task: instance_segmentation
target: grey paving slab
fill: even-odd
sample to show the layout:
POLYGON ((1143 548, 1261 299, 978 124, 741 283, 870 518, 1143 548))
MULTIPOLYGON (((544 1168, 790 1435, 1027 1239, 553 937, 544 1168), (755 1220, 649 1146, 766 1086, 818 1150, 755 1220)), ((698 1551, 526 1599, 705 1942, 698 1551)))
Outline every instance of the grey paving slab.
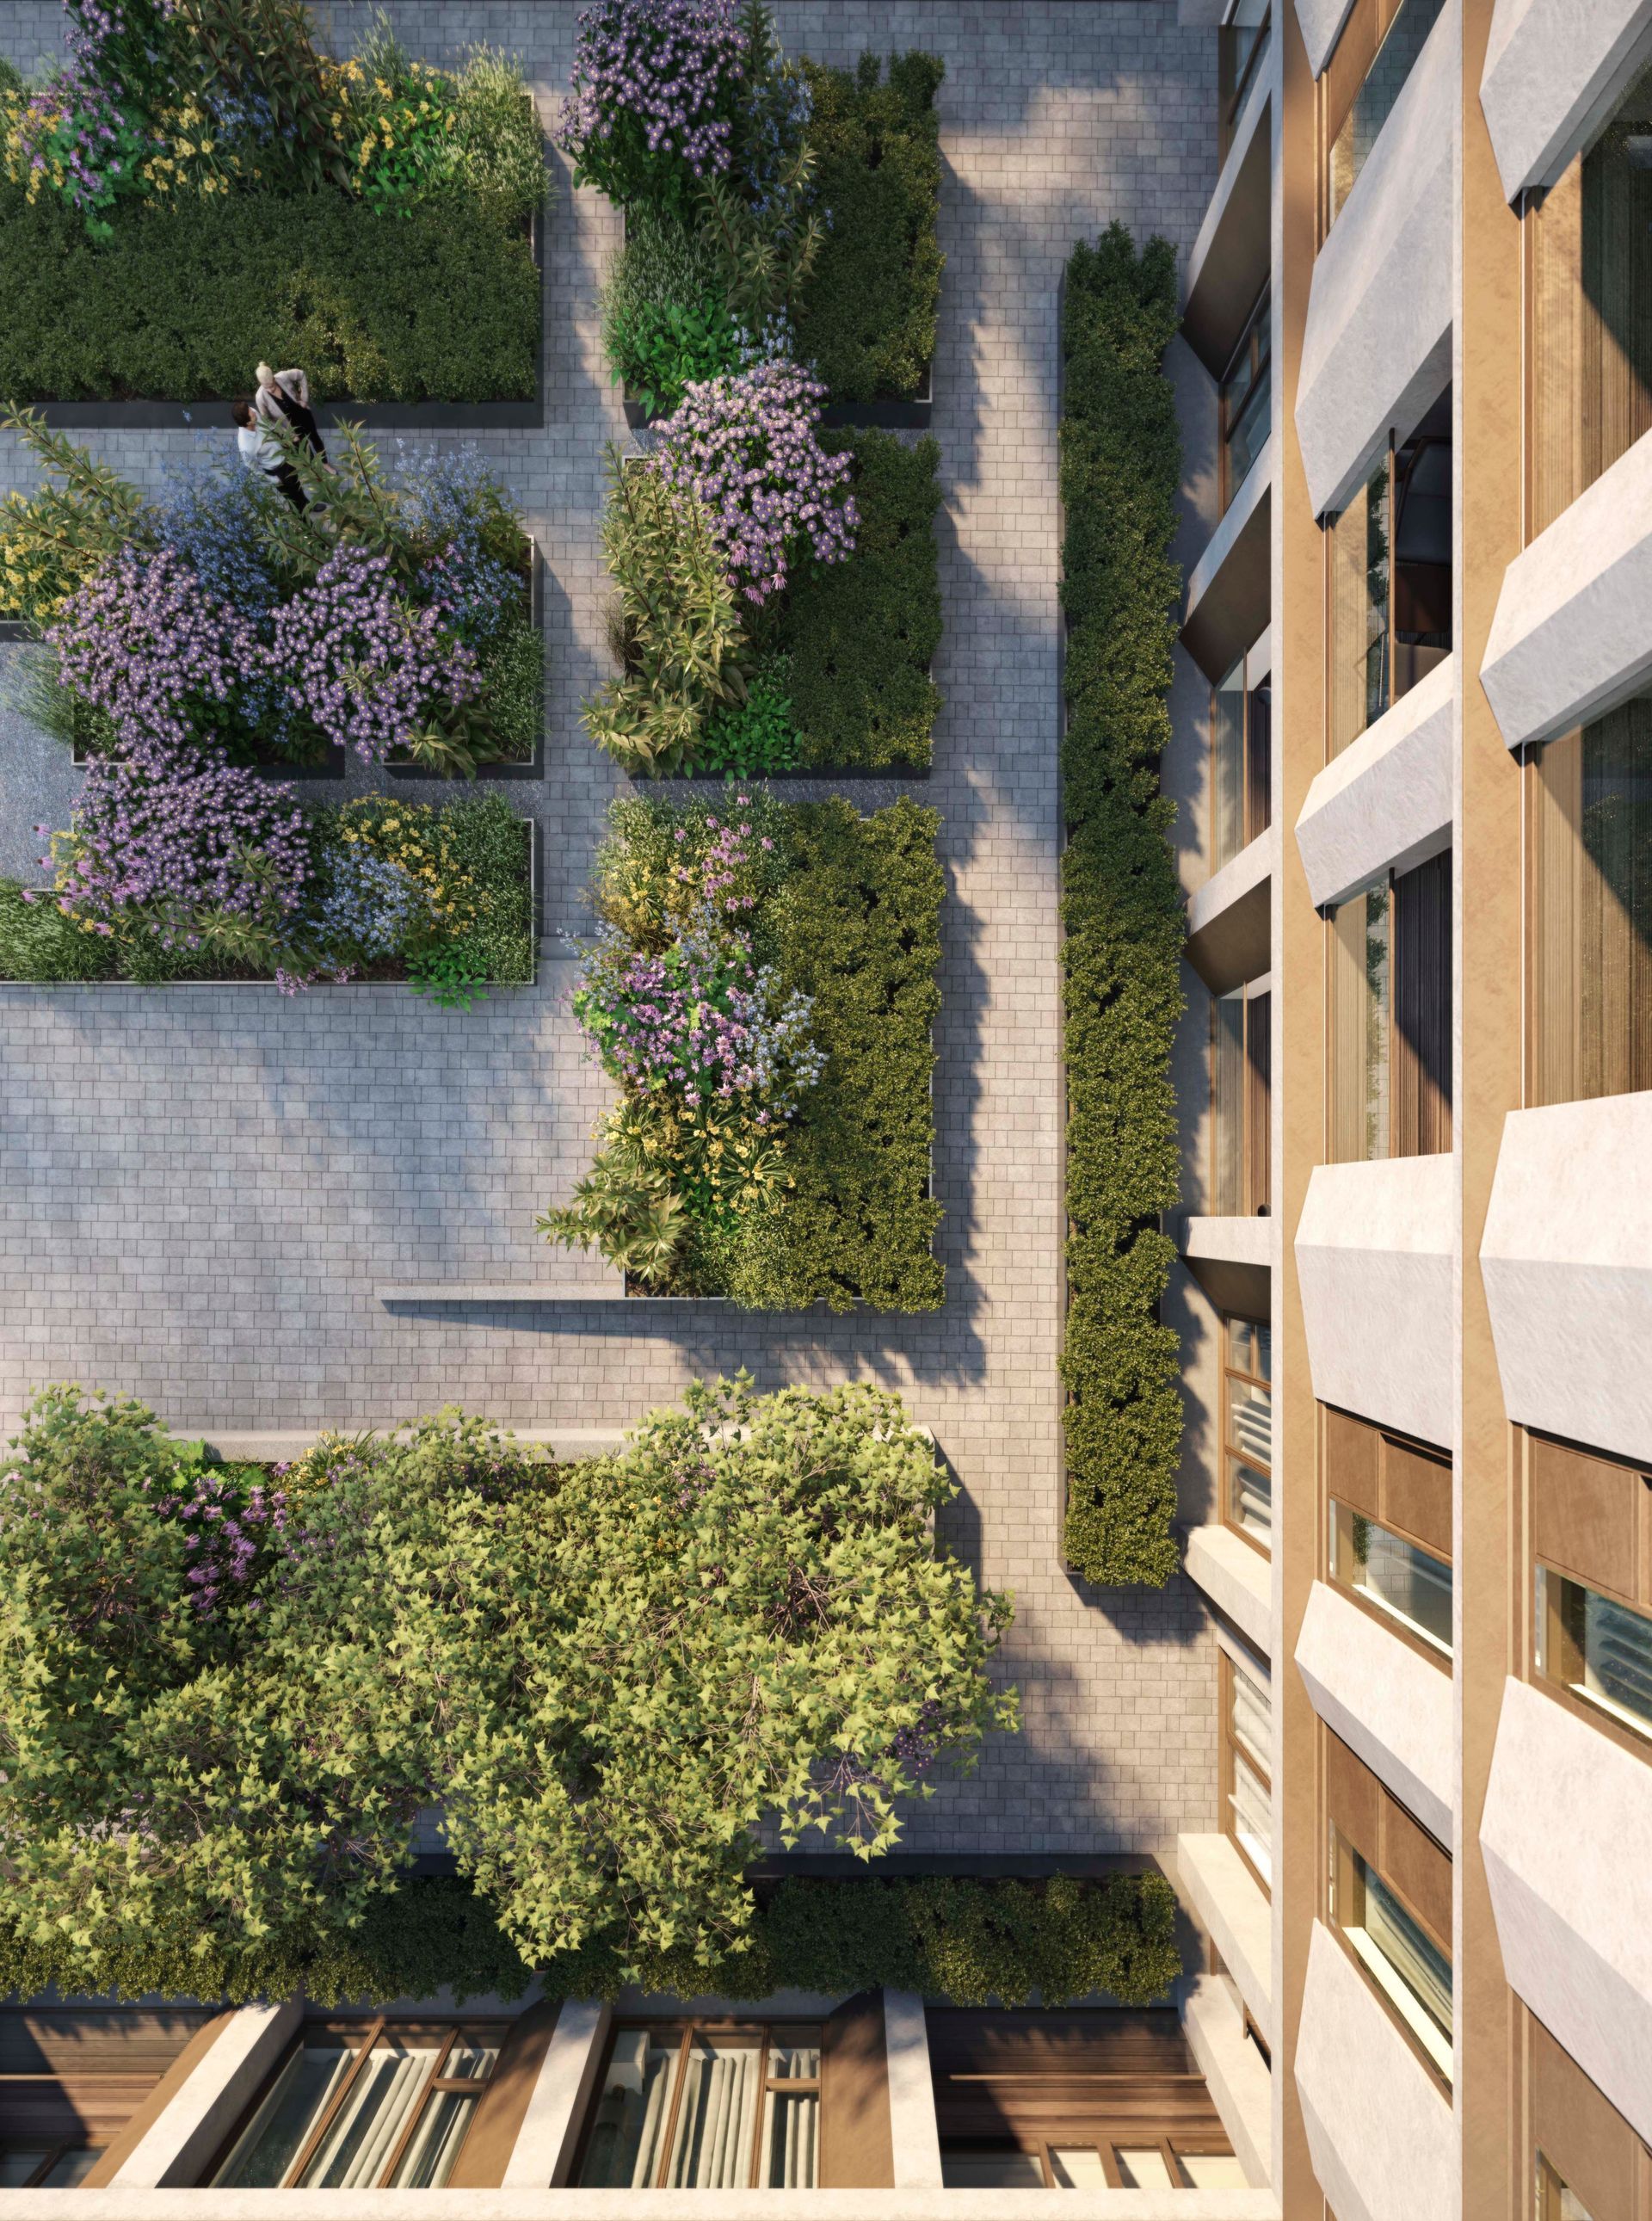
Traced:
MULTIPOLYGON (((764 1385, 864 1378, 894 1385, 935 1432, 962 1487, 948 1530, 990 1582, 1015 1589, 1019 1618, 1003 1664, 1023 1688, 1026 1728, 911 1816, 909 1847, 945 1852, 1159 1850, 1215 1819, 1213 1667, 1201 1608, 1184 1584, 1155 1595, 1085 1591, 1059 1565, 1060 1043, 1057 958, 1056 292, 1067 252, 1114 216, 1190 244, 1210 189, 1215 41, 1142 0, 1015 8, 983 0, 784 0, 782 33, 792 48, 847 61, 866 43, 941 51, 945 276, 934 420, 942 454, 943 709, 926 799, 940 808, 948 888, 936 1107, 948 1305, 934 1317, 769 1317, 579 1305, 385 1309, 375 1285, 562 1279, 573 1267, 535 1242, 533 1215, 571 1189, 604 1097, 566 1012, 566 964, 467 1013, 440 1013, 393 989, 321 990, 291 1001, 265 989, 0 989, 0 1405, 9 1419, 33 1386, 66 1377, 141 1393, 172 1423, 269 1430, 381 1420, 453 1400, 527 1426, 613 1426, 676 1394, 692 1374, 746 1364, 764 1385)), ((544 779, 508 790, 543 826, 548 923, 572 925, 614 776, 579 730, 578 702, 606 670, 598 526, 601 443, 623 429, 598 353, 597 288, 620 224, 598 197, 566 192, 565 170, 548 247, 546 423, 480 439, 526 512, 548 564, 551 684, 544 779)), ((391 12, 410 46, 437 60, 483 37, 520 51, 542 101, 566 80, 573 5, 405 0, 391 12)), ((0 712, 0 870, 35 852, 32 823, 66 804, 74 779, 42 737, 0 712)), ((192 433, 88 435, 88 444, 150 481, 192 433)), ((0 47, 30 63, 56 33, 53 9, 15 3, 0 10, 0 47)), ((14 441, 0 436, 0 490, 31 483, 14 441)), ((331 34, 347 46, 368 10, 337 7, 331 34)))

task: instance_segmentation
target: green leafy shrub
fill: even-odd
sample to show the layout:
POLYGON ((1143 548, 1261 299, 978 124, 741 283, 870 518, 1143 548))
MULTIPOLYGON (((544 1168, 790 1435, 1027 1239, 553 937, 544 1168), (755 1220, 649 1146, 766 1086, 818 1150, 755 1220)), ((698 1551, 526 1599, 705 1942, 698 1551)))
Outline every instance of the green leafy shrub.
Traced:
POLYGON ((862 54, 854 73, 804 61, 815 105, 809 135, 817 154, 819 197, 833 222, 795 303, 799 357, 812 361, 838 402, 909 397, 919 392, 935 348, 942 256, 937 230, 941 171, 938 118, 933 103, 945 70, 938 56, 913 52, 890 58, 886 82, 876 54, 862 54))
POLYGON ((52 982, 96 979, 110 976, 115 967, 115 953, 107 939, 64 916, 53 901, 27 901, 21 882, 0 879, 0 980, 52 982))
POLYGON ((548 191, 543 139, 533 99, 516 59, 483 44, 472 49, 458 83, 456 142, 463 181, 474 194, 493 203, 508 223, 520 226, 542 206, 548 191))
POLYGON ((544 642, 541 635, 524 616, 513 613, 483 644, 479 654, 494 750, 501 760, 526 762, 533 759, 541 735, 544 710, 544 642))
POLYGON ((296 197, 253 193, 118 208, 110 246, 93 245, 73 210, 46 195, 30 207, 20 186, 0 185, 0 395, 11 399, 196 399, 244 394, 257 360, 306 366, 314 398, 385 401, 521 399, 532 396, 541 323, 541 284, 528 241, 491 204, 456 193, 410 208, 404 221, 387 222, 364 204, 329 192, 296 197))
MULTIPOLYGON (((933 1517, 953 1489, 895 1397, 865 1386, 754 1397, 748 1380, 692 1386, 682 1408, 651 1414, 618 1455, 559 1469, 452 1411, 389 1437, 326 1441, 272 1476, 205 1465, 159 1435, 143 1406, 54 1388, 34 1400, 0 1488, 0 1957, 29 1986, 50 1966, 80 1987, 167 1970, 166 1986, 197 1992, 319 1961, 354 1981, 362 1951, 398 1949, 389 1898, 407 1882, 417 1813, 439 1803, 459 1869, 529 1964, 719 1966, 744 1949, 754 1905, 745 1877, 767 1819, 789 1846, 809 1830, 873 1856, 900 1838, 899 1808, 942 1758, 970 1764, 984 1734, 1017 1724, 1014 1692, 993 1690, 986 1669, 1011 1611, 934 1542, 933 1517)), ((460 1900, 444 1892, 422 1946, 404 1946, 397 1987, 432 1987, 441 1950, 512 1976, 506 1951, 463 1926, 460 1900)))
POLYGON ((649 773, 674 772, 691 766, 701 745, 706 718, 719 705, 744 700, 747 643, 735 595, 698 503, 686 494, 674 494, 657 472, 626 466, 612 447, 608 455, 610 491, 603 525, 604 553, 619 595, 615 643, 623 667, 585 707, 582 719, 591 736, 628 770, 649 773))
POLYGON ((940 816, 905 798, 863 818, 843 797, 792 806, 788 816, 788 875, 772 908, 772 943, 782 984, 813 997, 813 1031, 827 1058, 824 1078, 807 1098, 785 1161, 791 1184, 783 1211, 751 1224, 729 1263, 728 1293, 748 1307, 797 1310, 821 1301, 841 1311, 858 1300, 884 1310, 937 1309, 944 1300, 945 1269, 931 1251, 943 1208, 929 1192, 933 1135, 931 1027, 939 1009, 940 911, 945 881, 934 847, 940 816))
POLYGON ((1164 1585, 1178 1562, 1172 1531, 1181 1420, 1176 1334, 1157 1317, 1173 1250, 1159 1222, 1178 1197, 1175 1104, 1170 1073, 1185 922, 1167 834, 1173 810, 1159 788, 1180 579, 1170 555, 1181 457, 1173 396, 1161 360, 1177 324, 1174 247, 1156 237, 1137 255, 1127 230, 1114 223, 1094 247, 1079 244, 1067 265, 1063 338, 1066 375, 1059 479, 1066 518, 1062 598, 1069 625, 1064 678, 1067 716, 1061 760, 1067 844, 1063 857, 1065 1052, 1067 1079, 1067 1320, 1061 1375, 1068 1392, 1067 1562, 1097 1583, 1164 1585))
POLYGON ((707 718, 702 744, 694 761, 694 770, 746 778, 792 768, 798 762, 799 742, 791 697, 792 667, 790 657, 783 654, 772 658, 751 680, 743 704, 721 705, 707 718))
POLYGON ((792 713, 800 737, 798 762, 804 768, 917 768, 930 761, 932 730, 942 698, 929 672, 943 629, 934 522, 941 504, 938 445, 929 436, 909 447, 889 433, 864 429, 822 435, 827 453, 853 451, 856 461, 852 489, 860 515, 853 559, 801 573, 790 588, 778 630, 792 666, 792 713))

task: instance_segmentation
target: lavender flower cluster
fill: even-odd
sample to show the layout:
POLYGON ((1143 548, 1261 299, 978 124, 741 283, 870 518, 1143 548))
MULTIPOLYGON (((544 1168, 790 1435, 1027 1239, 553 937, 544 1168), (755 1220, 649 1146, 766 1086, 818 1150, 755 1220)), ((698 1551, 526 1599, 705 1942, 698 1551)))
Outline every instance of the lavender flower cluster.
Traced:
POLYGON ((853 467, 849 454, 826 455, 816 434, 826 388, 792 364, 772 360, 740 374, 691 385, 679 408, 659 426, 651 464, 671 485, 698 495, 732 583, 752 602, 760 604, 784 589, 793 548, 803 541, 818 562, 834 563, 852 554, 859 516, 854 497, 842 490, 853 467))
POLYGON ((72 206, 84 214, 106 207, 130 181, 147 139, 137 110, 141 90, 128 80, 130 64, 159 66, 162 55, 151 41, 160 34, 153 0, 70 0, 65 35, 69 58, 31 98, 19 120, 16 140, 31 178, 31 189, 48 174, 72 206))
POLYGON ((415 609, 396 592, 387 558, 345 544, 322 566, 314 583, 273 611, 270 654, 282 676, 285 699, 330 742, 353 748, 365 761, 378 761, 422 735, 443 705, 459 707, 476 698, 481 689, 480 666, 472 648, 447 632, 441 608, 415 609))
POLYGON ((798 992, 781 998, 771 967, 757 967, 746 937, 726 928, 709 904, 700 906, 663 954, 635 950, 613 928, 605 928, 574 1000, 574 1010, 612 1077, 637 1092, 670 1095, 690 1112, 739 1101, 760 1129, 788 1117, 823 1068, 824 1056, 810 1035, 811 999, 798 992))
POLYGON ((696 178, 729 167, 732 91, 742 79, 742 47, 735 0, 599 0, 580 14, 572 93, 563 104, 557 135, 560 145, 575 156, 580 172, 624 197, 644 183, 627 172, 664 156, 667 170, 685 170, 696 178))
POLYGON ((203 1466, 179 1471, 177 1490, 162 1499, 161 1509, 187 1529, 186 1548, 193 1555, 186 1575, 195 1611, 203 1618, 216 1617, 225 1592, 244 1588, 251 1580, 260 1550, 285 1530, 289 1509, 286 1492, 258 1480, 247 1487, 236 1471, 203 1466))
POLYGON ((251 623, 209 596, 197 572, 173 547, 164 547, 151 555, 129 549, 69 598, 46 637, 57 654, 61 684, 108 713, 126 744, 166 743, 186 748, 215 706, 227 710, 239 685, 260 672, 266 654, 251 623))
POLYGON ((260 927, 278 929, 300 909, 309 873, 310 851, 304 817, 290 789, 192 750, 151 747, 124 758, 97 760, 90 766, 66 834, 53 836, 58 873, 58 906, 66 915, 107 937, 134 912, 146 912, 148 931, 165 948, 197 948, 199 913, 216 910, 260 927))

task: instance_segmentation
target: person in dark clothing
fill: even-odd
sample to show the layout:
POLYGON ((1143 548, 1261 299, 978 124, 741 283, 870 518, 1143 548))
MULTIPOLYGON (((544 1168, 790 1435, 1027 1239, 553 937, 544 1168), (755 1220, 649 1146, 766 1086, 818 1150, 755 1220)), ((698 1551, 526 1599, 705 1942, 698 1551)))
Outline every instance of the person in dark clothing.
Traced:
POLYGON ((285 457, 277 439, 259 418, 252 404, 238 401, 232 406, 232 417, 237 428, 237 449, 243 466, 259 471, 273 480, 287 500, 301 514, 309 507, 309 499, 295 470, 285 457))

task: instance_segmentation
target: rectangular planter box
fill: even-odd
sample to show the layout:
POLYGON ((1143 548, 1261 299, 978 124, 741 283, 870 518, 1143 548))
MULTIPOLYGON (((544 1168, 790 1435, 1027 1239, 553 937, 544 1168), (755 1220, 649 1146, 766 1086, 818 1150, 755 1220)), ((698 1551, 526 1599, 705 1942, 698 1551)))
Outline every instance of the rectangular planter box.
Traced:
MULTIPOLYGON (((278 992, 275 980, 226 977, 172 981, 141 982, 116 977, 94 980, 41 981, 0 980, 0 994, 26 987, 42 992, 103 992, 119 988, 143 993, 187 992, 193 989, 228 987, 278 992)), ((526 827, 529 887, 529 930, 535 953, 534 969, 529 980, 509 983, 510 989, 538 985, 542 900, 541 860, 541 829, 537 820, 523 820, 526 827)), ((350 988, 405 986, 405 979, 358 979, 336 984, 350 988)), ((490 986, 490 992, 505 991, 490 986)))
MULTIPOLYGON (((530 219, 529 233, 533 258, 540 279, 541 335, 535 367, 535 390, 531 398, 465 403, 434 401, 390 403, 340 401, 318 403, 314 412, 323 429, 345 421, 360 424, 366 431, 404 430, 457 431, 539 428, 545 420, 545 374, 543 333, 545 208, 541 206, 530 219)), ((153 400, 80 400, 32 403, 52 429, 108 429, 116 430, 217 429, 216 422, 204 425, 196 420, 199 411, 226 410, 233 396, 178 402, 153 400)))

